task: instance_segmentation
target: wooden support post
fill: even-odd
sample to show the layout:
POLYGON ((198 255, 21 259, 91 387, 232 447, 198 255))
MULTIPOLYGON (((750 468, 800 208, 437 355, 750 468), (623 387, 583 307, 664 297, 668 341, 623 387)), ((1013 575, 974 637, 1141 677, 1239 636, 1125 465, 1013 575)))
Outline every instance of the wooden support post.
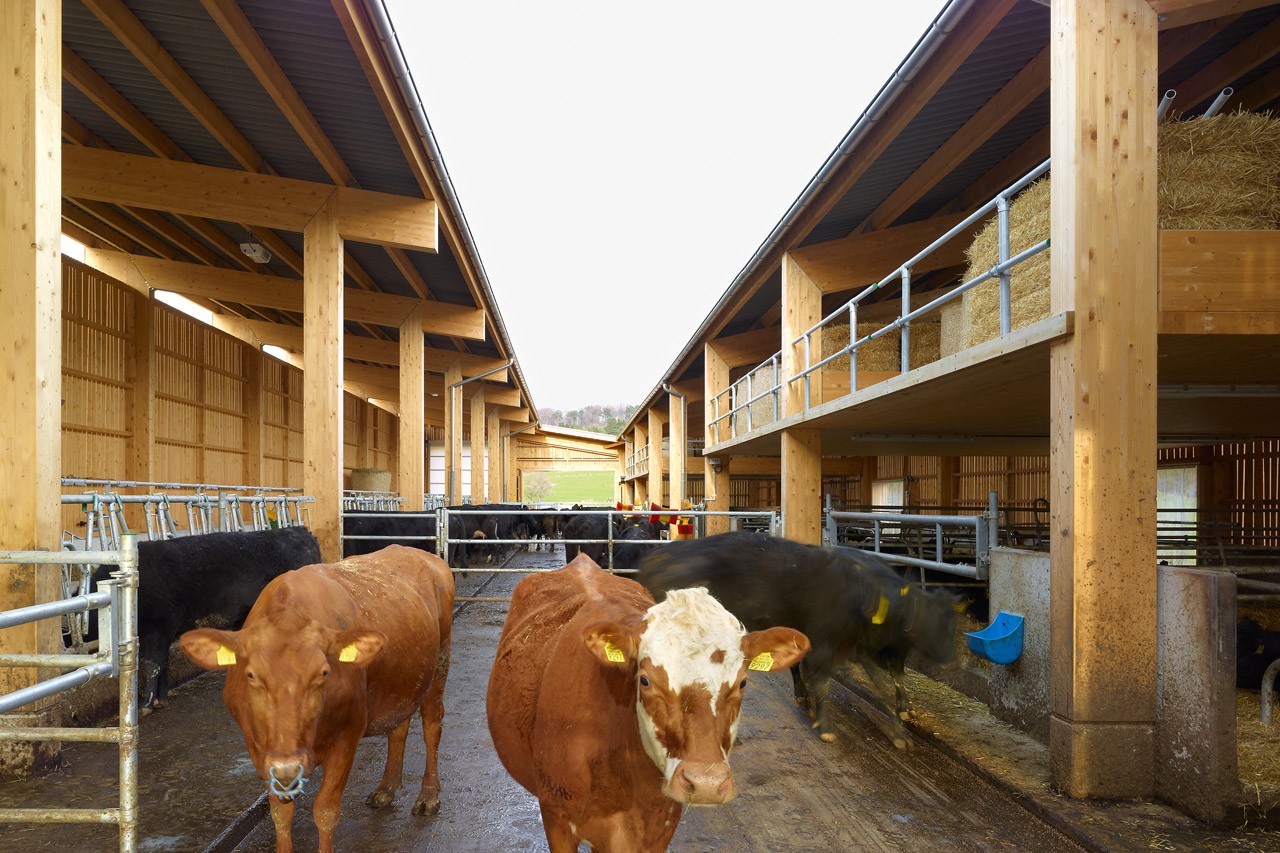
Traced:
POLYGON ((676 394, 669 394, 669 432, 670 460, 668 477, 669 489, 669 506, 679 509, 686 496, 686 491, 687 417, 686 401, 684 397, 676 394))
POLYGON ((503 456, 501 442, 502 424, 498 407, 488 407, 486 411, 485 446, 488 462, 486 484, 486 502, 501 502, 505 497, 503 486, 505 481, 502 463, 503 456))
MULTIPOLYGON (((716 412, 711 402, 716 396, 729 386, 729 367, 713 341, 704 344, 704 398, 707 408, 704 420, 704 439, 706 448, 716 443, 712 421, 720 412, 716 412)), ((713 455, 704 457, 704 499, 708 511, 725 512, 729 510, 730 490, 729 461, 728 455, 717 456, 713 455), (713 457, 722 463, 714 466, 710 461, 713 457)), ((704 526, 705 535, 712 535, 726 532, 730 529, 729 518, 722 516, 706 516, 704 526)), ((727 436, 722 427, 721 434, 727 436)))
POLYGON ((344 292, 343 267, 343 242, 339 235, 334 203, 331 197, 304 229, 303 468, 303 492, 315 498, 311 513, 312 527, 326 562, 336 562, 341 556, 342 441, 343 312, 344 292))
POLYGON ((1074 311, 1075 332, 1051 349, 1050 531, 1051 599, 1050 775, 1053 786, 1072 797, 1141 798, 1153 796, 1156 659, 1156 369, 1157 267, 1156 189, 1157 15, 1146 0, 1051 0, 1052 95, 1051 311, 1074 311))
MULTIPOLYGON (((796 414, 804 410, 804 380, 790 382, 805 366, 805 348, 803 342, 793 345, 792 341, 809 329, 822 318, 822 294, 820 289, 790 254, 785 254, 782 266, 782 376, 784 384, 783 403, 784 416, 796 414)), ((822 402, 822 384, 820 371, 810 375, 809 402, 811 406, 822 402)), ((822 333, 815 333, 809 340, 810 363, 821 360, 822 344, 822 333)))
POLYGON ((789 429, 783 431, 781 438, 781 499, 783 510, 783 537, 802 543, 816 545, 821 544, 822 504, 821 485, 821 431, 810 429, 789 429))
POLYGON ((399 332, 400 353, 399 378, 398 473, 398 491, 403 500, 402 509, 411 512, 421 511, 424 507, 425 477, 425 416, 424 339, 422 331, 423 304, 419 303, 402 321, 399 332))
POLYGON ((445 416, 444 421, 445 500, 447 505, 455 506, 461 503, 463 491, 462 486, 462 415, 461 388, 458 384, 463 379, 459 362, 455 360, 446 369, 444 383, 445 416))
MULTIPOLYGON (((0 4, 0 56, 4 56, 4 73, 0 78, 0 146, 4 163, 0 191, 0 254, 5 268, 0 280, 0 434, 5 445, 0 457, 0 490, 4 503, 0 550, 60 550, 61 512, 61 349, 62 277, 60 251, 61 146, 61 4, 60 0, 13 0, 0 4)), ((61 598, 58 566, 0 565, 0 609, 12 609, 61 598)), ((62 651, 59 620, 53 618, 3 631, 0 650, 9 653, 52 653, 62 651)), ((5 750, 11 769, 24 776, 58 759, 57 745, 11 745, 5 750)), ((35 684, 35 668, 0 668, 0 694, 35 684)))
POLYGON ((877 470, 878 456, 863 456, 862 461, 862 471, 859 482, 859 502, 862 507, 869 507, 873 504, 874 496, 873 484, 877 476, 877 470))
POLYGON ((649 466, 646 487, 648 501, 662 505, 664 496, 663 487, 665 461, 662 451, 662 442, 664 418, 661 412, 654 408, 650 408, 647 415, 648 425, 649 466))
POLYGON ((154 304, 149 295, 131 293, 134 310, 129 372, 130 381, 125 396, 128 437, 125 462, 125 478, 138 481, 153 481, 153 425, 155 421, 155 363, 153 326, 154 304))
POLYGON ((245 358, 245 381, 243 391, 243 407, 245 412, 244 433, 245 441, 244 482, 252 485, 267 485, 264 481, 263 402, 263 387, 264 359, 269 358, 257 347, 246 347, 245 358))
POLYGON ((471 400, 471 432, 469 437, 471 484, 470 493, 474 503, 484 503, 485 496, 486 410, 485 393, 483 385, 471 400))
POLYGON ((946 514, 954 513, 956 504, 956 479, 959 457, 953 456, 941 456, 937 458, 938 474, 938 504, 946 514))

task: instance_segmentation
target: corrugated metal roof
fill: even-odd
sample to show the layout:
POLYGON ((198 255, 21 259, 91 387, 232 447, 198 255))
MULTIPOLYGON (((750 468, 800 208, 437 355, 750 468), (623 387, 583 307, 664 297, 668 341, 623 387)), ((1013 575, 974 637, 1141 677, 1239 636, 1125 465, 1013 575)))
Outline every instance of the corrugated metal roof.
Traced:
MULTIPOLYGON (((329 0, 238 0, 238 5, 338 153, 360 188, 409 196, 424 194, 340 21, 329 0)), ((271 169, 281 176, 329 184, 331 177, 201 4, 184 0, 125 0, 127 7, 236 128, 271 169)), ((80 0, 64 0, 63 42, 196 163, 232 169, 244 168, 213 134, 142 64, 80 0)), ((445 239, 442 226, 438 253, 407 251, 409 262, 424 280, 433 298, 445 303, 477 305, 460 262, 445 239)), ((149 156, 154 152, 67 81, 63 83, 63 110, 116 151, 149 156)), ((347 253, 386 292, 411 297, 415 292, 390 256, 382 247, 348 242, 347 253)), ((511 350, 495 303, 486 306, 500 340, 467 341, 465 351, 496 358, 511 350)), ((223 252, 179 217, 160 212, 170 226, 221 257, 223 252)), ((241 223, 209 222, 237 245, 254 237, 241 223)), ((299 276, 277 257, 256 270, 296 280, 299 276)), ((275 235, 301 257, 303 249, 300 233, 276 231, 275 235)), ((430 335, 428 344, 448 351, 457 349, 451 340, 430 335)), ((442 184, 449 184, 444 164, 427 156, 442 184)), ((388 92, 392 100, 413 98, 414 92, 388 92)), ((193 259, 176 246, 169 255, 185 261, 193 259)), ((94 227, 97 232, 127 237, 104 225, 94 227)), ((486 281, 480 288, 486 299, 493 299, 486 281)), ((447 201, 441 199, 442 216, 451 210, 447 201)), ((363 333, 357 324, 347 324, 352 333, 363 333)), ((386 327, 395 338, 395 322, 386 327)), ((482 270, 479 257, 471 262, 482 270)))

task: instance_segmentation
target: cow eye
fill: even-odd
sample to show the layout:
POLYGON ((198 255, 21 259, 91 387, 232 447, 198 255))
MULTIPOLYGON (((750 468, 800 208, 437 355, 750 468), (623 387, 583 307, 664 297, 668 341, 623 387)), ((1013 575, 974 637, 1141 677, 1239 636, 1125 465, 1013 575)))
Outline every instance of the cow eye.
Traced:
POLYGON ((650 682, 647 676, 641 675, 639 678, 639 682, 642 687, 650 687, 650 682))
POLYGON ((326 678, 330 675, 330 671, 327 667, 322 670, 321 675, 322 678, 326 678))
POLYGON ((739 689, 745 689, 745 688, 747 684, 747 679, 744 678, 741 682, 739 686, 739 689))
POLYGON ((250 680, 254 680, 255 676, 253 672, 251 671, 246 671, 246 678, 250 680))

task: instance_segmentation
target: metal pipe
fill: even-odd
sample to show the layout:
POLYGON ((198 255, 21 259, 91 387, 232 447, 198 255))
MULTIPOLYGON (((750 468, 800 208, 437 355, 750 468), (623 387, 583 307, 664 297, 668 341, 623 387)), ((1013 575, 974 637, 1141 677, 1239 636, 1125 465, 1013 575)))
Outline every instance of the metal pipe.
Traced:
MULTIPOLYGON (((900 336, 900 371, 905 374, 910 371, 910 321, 902 322, 900 336)), ((901 269, 901 301, 903 316, 910 314, 911 278, 911 268, 904 265, 901 269)))
POLYGON ((102 479, 92 479, 63 477, 60 484, 65 487, 98 485, 113 486, 121 488, 141 488, 139 487, 186 489, 223 489, 231 491, 253 491, 298 492, 303 490, 299 487, 286 487, 242 485, 231 485, 145 481, 102 479))
POLYGON ((110 661, 100 661, 69 673, 64 674, 12 692, 0 698, 0 714, 58 693, 87 683, 96 677, 113 674, 113 667, 110 661))
POLYGON ((1268 665, 1264 673, 1260 688, 1260 722, 1266 725, 1272 725, 1273 709, 1275 690, 1275 681, 1277 674, 1280 670, 1280 658, 1268 665))
MULTIPOLYGON (((1002 265, 1009 260, 1010 245, 1009 198, 1003 193, 998 196, 997 208, 998 230, 998 264, 1002 265)), ((999 273, 999 320, 1001 337, 1011 332, 1011 272, 1006 268, 999 273)))
POLYGON ((1210 118, 1217 114, 1229 99, 1233 95, 1234 91, 1232 87, 1227 87, 1222 90, 1202 116, 1202 118, 1210 118))
POLYGON ((1158 122, 1163 121, 1176 96, 1176 90, 1168 89, 1164 94, 1158 106, 1157 117, 1158 122))

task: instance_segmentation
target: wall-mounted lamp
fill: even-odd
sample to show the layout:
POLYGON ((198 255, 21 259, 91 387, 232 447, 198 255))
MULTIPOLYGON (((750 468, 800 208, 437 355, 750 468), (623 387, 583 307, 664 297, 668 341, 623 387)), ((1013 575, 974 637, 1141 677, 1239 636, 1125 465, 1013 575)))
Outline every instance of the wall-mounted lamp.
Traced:
POLYGON ((266 264, 270 262, 272 258, 272 253, 261 244, 256 242, 240 243, 240 249, 244 255, 256 263, 261 264, 266 264))
POLYGON ((723 468, 723 460, 718 457, 707 457, 706 461, 714 473, 718 474, 722 472, 723 468))

